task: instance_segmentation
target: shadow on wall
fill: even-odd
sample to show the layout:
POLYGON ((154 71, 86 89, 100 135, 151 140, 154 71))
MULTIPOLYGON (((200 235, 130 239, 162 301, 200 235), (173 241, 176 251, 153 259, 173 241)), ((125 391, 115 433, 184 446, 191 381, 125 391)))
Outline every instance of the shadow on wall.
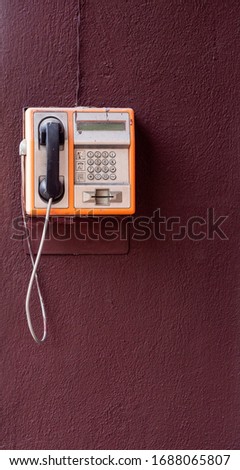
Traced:
POLYGON ((155 147, 150 137, 151 129, 148 130, 140 120, 135 116, 136 153, 136 209, 137 207, 136 216, 143 215, 148 216, 152 215, 153 211, 162 206, 163 202, 166 203, 170 189, 171 181, 168 179, 168 187, 166 188, 167 175, 166 168, 162 162, 163 152, 161 149, 155 147))

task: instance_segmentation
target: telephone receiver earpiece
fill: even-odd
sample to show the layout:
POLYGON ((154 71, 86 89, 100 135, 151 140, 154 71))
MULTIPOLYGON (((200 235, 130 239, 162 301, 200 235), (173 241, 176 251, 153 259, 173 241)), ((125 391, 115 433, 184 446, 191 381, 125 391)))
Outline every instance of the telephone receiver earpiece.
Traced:
POLYGON ((59 201, 63 197, 64 193, 64 184, 60 181, 59 174, 59 153, 60 145, 64 145, 64 129, 63 125, 60 120, 51 117, 43 120, 40 124, 39 129, 39 145, 46 146, 47 166, 47 172, 46 176, 40 181, 39 186, 39 193, 42 199, 48 202, 51 197, 53 201, 59 201))

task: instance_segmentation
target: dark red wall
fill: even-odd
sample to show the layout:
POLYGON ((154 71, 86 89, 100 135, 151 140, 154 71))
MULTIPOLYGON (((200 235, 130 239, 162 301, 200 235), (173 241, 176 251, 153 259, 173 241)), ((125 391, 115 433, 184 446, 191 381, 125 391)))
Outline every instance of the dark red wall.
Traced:
POLYGON ((239 275, 239 202, 240 138, 239 131, 240 67, 239 0, 207 0, 91 0, 85 1, 81 23, 79 65, 77 61, 77 0, 52 0, 3 0, 4 32, 4 74, 2 178, 2 272, 1 339, 3 366, 2 388, 4 398, 2 447, 15 449, 81 449, 240 448, 240 372, 239 350, 240 340, 239 275), (20 165, 18 145, 22 135, 22 107, 27 106, 75 106, 77 68, 80 72, 79 104, 85 105, 133 107, 136 112, 137 126, 137 215, 150 215, 159 206, 165 216, 181 216, 183 222, 194 215, 205 216, 208 207, 213 207, 217 215, 229 215, 223 226, 229 239, 172 241, 170 234, 166 241, 149 240, 144 242, 132 241, 129 256, 45 256, 40 269, 42 287, 48 310, 49 336, 45 346, 36 347, 29 334, 25 319, 24 302, 31 266, 20 242, 11 240, 13 219, 20 214, 20 165))

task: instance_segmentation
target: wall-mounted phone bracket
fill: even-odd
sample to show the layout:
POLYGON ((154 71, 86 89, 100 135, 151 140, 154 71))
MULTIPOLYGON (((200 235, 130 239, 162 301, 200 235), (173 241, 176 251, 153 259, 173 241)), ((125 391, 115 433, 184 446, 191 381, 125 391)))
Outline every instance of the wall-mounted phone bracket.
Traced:
MULTIPOLYGON (((130 248, 129 233, 129 227, 123 217, 115 218, 111 217, 99 220, 94 217, 87 217, 74 219, 72 218, 57 218, 55 217, 50 220, 42 254, 73 255, 93 254, 96 255, 116 255, 127 254, 130 248)), ((36 254, 38 249, 42 233, 44 222, 44 218, 37 218, 28 218, 27 222, 29 237, 33 253, 36 254)), ((25 242, 25 250, 28 254, 28 248, 25 242)))

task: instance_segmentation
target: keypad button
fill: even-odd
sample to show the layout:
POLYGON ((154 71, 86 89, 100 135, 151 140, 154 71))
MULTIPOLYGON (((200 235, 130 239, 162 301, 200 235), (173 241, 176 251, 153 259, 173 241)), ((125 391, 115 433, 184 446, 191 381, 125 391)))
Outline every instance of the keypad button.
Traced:
POLYGON ((110 177, 111 180, 115 180, 116 179, 116 175, 115 174, 111 174, 110 177))
POLYGON ((102 164, 101 163, 101 160, 98 158, 95 159, 95 164, 98 165, 102 164))
POLYGON ((95 166, 95 171, 98 173, 102 172, 101 171, 101 169, 98 165, 96 168, 95 166))
POLYGON ((85 162, 77 160, 76 165, 76 170, 79 171, 85 171, 85 162))
POLYGON ((88 159, 87 163, 89 164, 87 165, 93 165, 94 161, 93 159, 88 159))
POLYGON ((110 172, 114 173, 115 171, 116 173, 116 167, 112 166, 110 168, 110 172))
POLYGON ((102 154, 103 159, 104 158, 108 157, 108 152, 107 151, 103 151, 102 154))
POLYGON ((89 180, 93 180, 94 179, 94 175, 92 174, 88 174, 88 178, 89 180))
POLYGON ((88 167, 88 169, 87 169, 89 173, 93 173, 94 172, 94 168, 92 167, 88 167))
POLYGON ((101 152, 97 151, 95 153, 95 157, 99 158, 100 156, 101 158, 101 152))
MULTIPOLYGON (((105 180, 109 179, 109 175, 108 174, 104 174, 103 173, 102 178, 105 180)), ((115 176, 115 175, 114 174, 114 176, 115 176)))
POLYGON ((108 163, 108 159, 104 158, 102 161, 103 165, 107 165, 108 163))
POLYGON ((90 151, 87 153, 88 158, 89 157, 90 158, 94 156, 94 152, 90 151))
POLYGON ((116 164, 116 160, 114 159, 110 159, 109 163, 112 165, 115 165, 116 164))
POLYGON ((101 179, 101 175, 100 174, 96 174, 95 177, 96 180, 100 180, 101 179))
POLYGON ((77 151, 76 155, 76 159, 81 160, 85 160, 86 156, 86 154, 85 150, 81 151, 77 151))
POLYGON ((85 182, 86 178, 86 174, 82 172, 76 172, 75 177, 75 183, 81 183, 85 182))
POLYGON ((113 151, 112 150, 109 154, 111 158, 114 158, 116 155, 117 154, 113 151))
POLYGON ((106 173, 109 171, 109 170, 107 166, 103 166, 102 169, 103 172, 106 173))

